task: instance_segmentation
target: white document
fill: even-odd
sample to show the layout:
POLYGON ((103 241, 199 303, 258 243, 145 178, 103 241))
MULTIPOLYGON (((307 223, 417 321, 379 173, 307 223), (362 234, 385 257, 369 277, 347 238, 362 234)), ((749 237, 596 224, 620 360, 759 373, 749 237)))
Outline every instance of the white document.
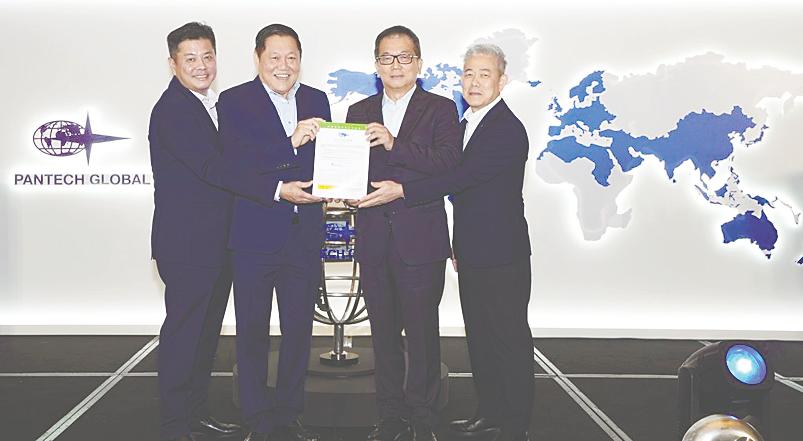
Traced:
POLYGON ((322 198, 345 199, 359 199, 367 194, 370 145, 366 138, 365 132, 367 125, 363 124, 339 123, 323 122, 316 136, 312 194, 322 198))

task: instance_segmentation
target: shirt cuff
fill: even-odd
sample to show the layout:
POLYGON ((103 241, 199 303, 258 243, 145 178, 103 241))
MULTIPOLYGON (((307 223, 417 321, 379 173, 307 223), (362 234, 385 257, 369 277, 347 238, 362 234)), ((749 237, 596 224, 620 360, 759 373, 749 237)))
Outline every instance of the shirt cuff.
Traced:
POLYGON ((274 201, 279 202, 280 200, 280 190, 283 183, 283 181, 279 181, 276 188, 274 195, 274 201))

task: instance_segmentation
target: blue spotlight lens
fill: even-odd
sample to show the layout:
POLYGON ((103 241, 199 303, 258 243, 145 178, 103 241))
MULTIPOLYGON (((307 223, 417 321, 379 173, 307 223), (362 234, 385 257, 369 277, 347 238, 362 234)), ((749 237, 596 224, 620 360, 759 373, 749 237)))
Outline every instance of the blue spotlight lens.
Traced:
POLYGON ((759 352, 751 346, 738 344, 729 348, 725 357, 727 366, 731 374, 738 380, 743 383, 751 385, 759 384, 764 381, 767 374, 767 370, 765 361, 759 352))

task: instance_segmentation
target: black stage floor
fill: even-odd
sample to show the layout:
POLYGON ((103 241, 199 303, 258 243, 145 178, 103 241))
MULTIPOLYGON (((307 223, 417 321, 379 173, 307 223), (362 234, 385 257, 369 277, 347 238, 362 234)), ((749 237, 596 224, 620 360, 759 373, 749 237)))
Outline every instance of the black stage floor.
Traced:
MULTIPOLYGON (((0 441, 48 440, 71 441, 158 441, 158 395, 157 391, 155 338, 146 336, 0 336, 0 441)), ((535 339, 536 400, 531 429, 532 439, 542 441, 676 441, 676 371, 681 362, 704 343, 686 340, 580 339, 535 339)), ((775 383, 771 396, 772 441, 798 441, 802 439, 799 419, 803 413, 803 342, 769 342, 769 359, 783 380, 775 383)), ((446 337, 441 339, 443 360, 450 368, 449 402, 442 415, 443 421, 470 415, 474 411, 475 399, 464 338, 446 337)), ((210 403, 214 415, 222 419, 238 421, 238 411, 232 401, 232 367, 235 361, 234 337, 221 337, 210 394, 210 403)), ((320 429, 325 441, 363 441, 368 428, 342 429, 320 429)), ((370 346, 369 337, 354 337, 354 347, 370 346)), ((315 337, 314 346, 328 346, 330 337, 315 337)))

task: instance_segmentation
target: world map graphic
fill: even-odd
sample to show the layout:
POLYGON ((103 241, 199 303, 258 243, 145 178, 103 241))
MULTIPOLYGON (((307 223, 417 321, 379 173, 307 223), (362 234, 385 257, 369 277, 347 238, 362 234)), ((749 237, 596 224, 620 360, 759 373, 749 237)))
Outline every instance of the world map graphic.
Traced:
MULTIPOLYGON (((616 198, 632 184, 634 175, 658 163, 666 180, 679 186, 676 175, 680 169, 693 176, 692 191, 708 205, 729 210, 728 220, 720 224, 721 242, 725 245, 738 241, 748 241, 769 260, 781 239, 776 223, 783 216, 799 228, 801 211, 780 196, 753 191, 742 183, 737 157, 748 150, 765 148, 762 142, 772 128, 768 123, 768 100, 787 104, 796 96, 803 96, 803 75, 771 67, 752 68, 743 63, 728 62, 722 54, 707 53, 692 56, 679 63, 658 66, 652 73, 618 76, 600 69, 583 75, 566 93, 555 93, 548 105, 532 112, 549 112, 555 122, 548 127, 546 146, 531 144, 531 155, 536 161, 536 175, 547 184, 570 184, 577 199, 577 219, 585 241, 600 241, 611 228, 626 229, 638 207, 620 208, 616 198), (728 89, 728 84, 739 84, 738 88, 728 89)), ((496 43, 505 50, 509 63, 507 71, 510 80, 533 88, 545 86, 540 81, 526 78, 529 65, 528 50, 536 40, 515 29, 509 29, 476 41, 496 43)), ((335 105, 349 98, 373 95, 382 89, 376 73, 339 69, 329 73, 328 85, 331 102, 335 105)), ((441 62, 424 69, 419 79, 422 89, 453 99, 461 117, 467 106, 461 95, 459 67, 441 62)), ((518 115, 526 125, 528 115, 518 115)), ((803 265, 803 255, 796 263, 803 265)))

